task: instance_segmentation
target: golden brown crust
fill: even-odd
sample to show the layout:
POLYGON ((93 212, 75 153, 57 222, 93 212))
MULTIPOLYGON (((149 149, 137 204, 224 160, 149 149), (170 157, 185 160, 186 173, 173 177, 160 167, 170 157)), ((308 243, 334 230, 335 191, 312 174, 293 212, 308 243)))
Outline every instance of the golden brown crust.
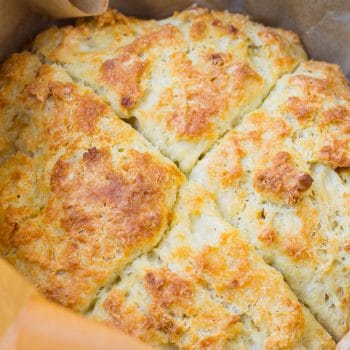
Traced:
POLYGON ((135 40, 133 43, 120 49, 115 58, 103 62, 101 66, 101 72, 102 80, 116 92, 120 99, 121 106, 126 109, 130 109, 134 107, 139 99, 142 95, 140 84, 141 79, 150 61, 147 59, 143 61, 140 57, 144 52, 149 50, 152 46, 157 45, 161 42, 163 44, 170 43, 176 39, 179 35, 178 30, 173 26, 168 25, 157 31, 152 32, 135 40))
MULTIPOLYGON (((127 305, 125 294, 114 289, 107 297, 103 303, 103 308, 107 312, 109 321, 115 326, 127 333, 138 337, 154 345, 163 344, 180 344, 181 339, 186 333, 190 338, 189 345, 181 346, 185 348, 193 346, 200 349, 223 347, 228 338, 233 337, 236 332, 240 329, 240 317, 237 315, 231 315, 217 304, 217 307, 208 300, 205 309, 201 310, 191 306, 191 300, 188 300, 188 296, 183 297, 179 295, 175 306, 171 306, 158 303, 158 299, 154 298, 148 308, 146 315, 144 315, 133 305, 127 305), (200 326, 207 330, 212 330, 213 333, 199 338, 196 334, 196 329, 191 330, 183 324, 179 323, 173 315, 181 313, 196 317, 196 326, 200 326)), ((175 278, 187 286, 194 286, 191 282, 180 277, 168 270, 156 270, 152 273, 162 275, 166 278, 175 278)))
POLYGON ((262 228, 258 233, 258 239, 264 243, 264 244, 269 245, 275 242, 277 239, 278 238, 276 233, 273 229, 269 227, 264 227, 266 228, 262 228))
POLYGON ((332 341, 302 307, 285 285, 281 277, 260 260, 252 247, 242 240, 239 233, 221 219, 204 190, 190 183, 182 188, 176 207, 171 229, 157 248, 150 254, 138 258, 125 270, 121 280, 114 285, 111 291, 104 292, 91 314, 93 318, 111 323, 127 332, 157 346, 174 345, 184 349, 191 348, 234 349, 243 347, 247 344, 260 344, 265 349, 334 348, 332 341))
MULTIPOLYGON (((244 84, 255 83, 258 85, 261 81, 261 77, 247 64, 241 64, 233 65, 231 74, 229 77, 225 71, 232 60, 229 54, 219 53, 211 53, 207 59, 210 65, 206 73, 194 69, 190 61, 184 60, 181 56, 174 62, 176 75, 181 81, 185 88, 185 105, 179 105, 175 112, 167 116, 167 126, 169 130, 174 130, 179 137, 183 139, 199 139, 205 135, 209 136, 213 135, 215 126, 213 116, 222 115, 227 108, 230 91, 226 91, 228 86, 237 91, 243 91, 244 84), (229 83, 234 82, 231 87, 229 83)), ((163 99, 162 103, 166 102, 163 99)), ((171 104, 171 97, 169 101, 171 104)))
POLYGON ((112 291, 108 298, 104 302, 104 307, 106 311, 110 316, 112 325, 129 334, 134 335, 135 328, 134 327, 134 322, 136 321, 140 324, 141 319, 138 316, 135 309, 128 309, 123 307, 123 303, 124 299, 122 294, 115 291, 112 291))
POLYGON ((25 120, 16 117, 16 111, 11 106, 15 105, 17 96, 16 94, 22 90, 29 79, 33 78, 40 64, 39 60, 28 53, 21 54, 14 54, 11 60, 7 60, 1 65, 0 76, 0 107, 2 126, 0 129, 0 162, 16 151, 15 143, 26 124, 25 120))
MULTIPOLYGON (((55 110, 60 114, 63 114, 69 104, 74 100, 75 108, 73 115, 71 116, 71 124, 70 131, 80 131, 87 134, 94 134, 96 131, 96 124, 101 118, 110 112, 106 104, 91 93, 90 94, 82 95, 78 94, 75 86, 71 83, 63 83, 55 81, 51 81, 47 79, 51 69, 49 66, 43 66, 38 72, 35 80, 28 84, 25 89, 23 95, 24 103, 33 108, 42 108, 49 98, 54 105, 55 110)), ((52 120, 54 127, 57 120, 52 120)))
POLYGON ((222 150, 220 157, 213 161, 208 170, 213 176, 219 178, 223 186, 227 186, 231 185, 234 181, 238 180, 242 174, 243 169, 240 161, 244 154, 244 152, 239 146, 239 141, 235 137, 235 135, 232 135, 232 141, 231 148, 226 150, 222 150), (221 162, 220 159, 225 159, 225 163, 221 162))
MULTIPOLYGON (((120 164, 117 170, 113 168, 110 151, 93 147, 83 153, 82 161, 75 164, 61 160, 56 162, 51 175, 51 185, 52 193, 55 198, 64 202, 61 212, 61 225, 69 236, 84 242, 85 238, 93 234, 101 224, 99 218, 103 215, 105 232, 111 232, 111 239, 115 235, 114 240, 124 249, 128 249, 153 236, 163 224, 164 217, 162 211, 162 205, 163 199, 160 190, 169 181, 166 167, 162 168, 152 158, 150 154, 145 154, 132 150, 124 154, 127 161, 120 164), (143 170, 141 175, 139 169, 143 170)), ((107 251, 104 257, 108 259, 107 251)))
POLYGON ((95 26, 100 29, 107 26, 113 26, 119 24, 127 24, 133 20, 134 20, 134 18, 125 16, 121 13, 118 11, 114 9, 109 9, 102 14, 88 19, 84 18, 79 18, 77 21, 77 25, 80 26, 95 27, 95 26))
POLYGON ((340 339, 348 330, 350 317, 349 308, 350 284, 348 272, 350 261, 348 242, 350 220, 348 199, 349 189, 349 158, 350 154, 348 124, 350 104, 350 88, 343 75, 336 66, 318 62, 308 61, 299 66, 294 73, 288 74, 278 81, 276 86, 260 108, 245 116, 243 122, 228 133, 198 164, 192 172, 191 179, 206 187, 219 205, 222 213, 233 225, 245 233, 245 239, 254 243, 266 261, 281 271, 301 301, 308 305, 317 318, 336 339, 340 339))
MULTIPOLYGON (((51 175, 51 198, 47 205, 35 219, 29 219, 22 223, 13 226, 8 239, 11 251, 15 249, 15 256, 10 252, 8 258, 20 268, 22 263, 28 264, 24 270, 43 291, 47 296, 73 308, 87 307, 89 299, 82 299, 81 293, 86 293, 91 282, 98 283, 106 283, 110 269, 117 270, 119 264, 125 265, 128 256, 132 256, 134 251, 142 250, 157 239, 167 223, 168 212, 164 204, 165 198, 160 188, 169 186, 169 170, 155 162, 150 154, 143 154, 132 150, 126 153, 127 161, 122 163, 117 171, 112 166, 110 153, 106 150, 98 150, 94 147, 85 151, 81 160, 73 163, 59 159, 54 166, 51 175), (42 256, 40 249, 40 244, 45 244, 47 253, 42 256), (53 232, 61 232, 59 239, 53 237, 53 232), (39 245, 35 244, 32 240, 37 240, 39 245), (103 232, 104 238, 99 237, 103 232), (114 264, 107 263, 115 260, 114 264)), ((7 210, 7 216, 11 213, 7 210)))
POLYGON ((288 98, 285 106, 286 110, 291 112, 297 119, 299 122, 303 123, 308 122, 315 110, 314 106, 312 104, 309 100, 303 100, 297 97, 293 96, 288 98))
POLYGON ((289 204, 295 204, 299 199, 303 191, 307 191, 311 187, 313 180, 309 174, 300 172, 292 162, 290 154, 286 152, 280 152, 272 156, 272 166, 265 169, 257 170, 254 177, 253 184, 256 190, 264 196, 271 198, 272 200, 283 201, 289 204))
POLYGON ((163 270, 156 273, 151 271, 147 272, 144 279, 146 288, 158 305, 162 307, 168 307, 172 304, 179 302, 186 302, 190 303, 192 299, 192 293, 191 288, 189 282, 182 278, 180 278, 176 275, 167 270, 163 270))
POLYGON ((350 167, 350 152, 349 154, 350 146, 350 138, 343 140, 331 139, 326 141, 324 145, 320 148, 318 156, 319 156, 319 159, 332 166, 335 168, 340 167, 350 167))
MULTIPOLYGON (((73 83, 63 70, 55 66, 37 65, 36 70, 19 91, 14 90, 14 82, 23 78, 16 75, 7 76, 7 81, 3 80, 5 97, 15 99, 14 109, 20 118, 26 118, 26 124, 16 141, 19 152, 0 167, 0 186, 1 250, 2 254, 33 281, 48 297, 77 310, 85 310, 94 299, 99 289, 118 275, 125 265, 138 254, 151 248, 161 237, 167 226, 169 216, 182 175, 174 166, 153 149, 129 126, 118 119, 104 102, 89 90, 73 83)), ((30 65, 33 57, 24 53, 23 59, 14 58, 15 64, 30 65)))

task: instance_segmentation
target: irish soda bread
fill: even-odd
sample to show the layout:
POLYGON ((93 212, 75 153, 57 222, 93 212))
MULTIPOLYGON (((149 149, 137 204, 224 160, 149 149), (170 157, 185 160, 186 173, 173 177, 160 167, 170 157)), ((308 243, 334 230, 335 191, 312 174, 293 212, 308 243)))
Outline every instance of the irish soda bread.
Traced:
POLYGON ((0 253, 28 278, 47 297, 91 318, 117 327, 157 348, 170 349, 230 349, 234 350, 331 349, 350 327, 350 86, 337 66, 308 60, 297 36, 289 31, 262 26, 241 15, 192 8, 160 21, 129 18, 111 10, 98 17, 78 21, 76 25, 50 29, 38 35, 28 51, 12 55, 2 66, 0 74, 0 253))

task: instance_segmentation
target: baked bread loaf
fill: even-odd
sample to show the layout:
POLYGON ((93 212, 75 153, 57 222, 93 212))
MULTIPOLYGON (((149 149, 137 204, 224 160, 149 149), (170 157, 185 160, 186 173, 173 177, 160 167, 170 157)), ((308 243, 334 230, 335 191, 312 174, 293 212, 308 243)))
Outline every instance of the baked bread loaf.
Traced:
POLYGON ((266 349, 334 349, 335 342, 350 329, 350 198, 350 86, 337 66, 308 60, 296 34, 287 31, 262 26, 241 15, 192 8, 160 21, 129 18, 111 10, 96 18, 79 20, 75 26, 53 27, 38 35, 29 51, 13 55, 2 66, 0 76, 0 253, 28 278, 49 298, 92 318, 115 326, 159 348, 266 349))

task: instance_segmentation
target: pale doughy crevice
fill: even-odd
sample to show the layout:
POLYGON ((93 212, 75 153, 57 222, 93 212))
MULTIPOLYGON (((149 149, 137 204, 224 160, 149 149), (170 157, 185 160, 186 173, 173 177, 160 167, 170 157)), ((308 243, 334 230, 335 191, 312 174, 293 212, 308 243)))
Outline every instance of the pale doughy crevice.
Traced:
MULTIPOLYGON (((301 63, 299 63, 296 67, 289 72, 286 72, 281 75, 275 82, 271 87, 267 93, 263 98, 260 104, 256 107, 246 113, 238 119, 237 119, 235 123, 232 124, 231 128, 225 131, 207 151, 201 154, 195 163, 194 162, 193 168, 195 168, 199 161, 203 159, 207 153, 208 154, 214 147, 216 147, 225 136, 228 133, 237 126, 243 121, 246 115, 247 115, 254 110, 259 109, 273 92, 279 80, 283 78, 285 76, 293 73, 299 67, 301 63)), ((187 176, 189 178, 191 175, 191 171, 187 176)))

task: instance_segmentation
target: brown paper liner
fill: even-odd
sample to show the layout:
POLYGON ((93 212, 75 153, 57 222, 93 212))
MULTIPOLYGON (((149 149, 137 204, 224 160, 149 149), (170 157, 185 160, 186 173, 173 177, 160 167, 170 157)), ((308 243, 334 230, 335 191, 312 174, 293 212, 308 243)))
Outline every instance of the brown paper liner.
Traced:
POLYGON ((4 260, 0 259, 0 350, 96 350, 100 349, 107 350, 113 349, 146 350, 150 348, 135 339, 128 336, 116 329, 110 328, 81 316, 55 304, 47 301, 37 293, 31 285, 11 267, 4 260))
POLYGON ((54 18, 60 18, 81 17, 101 14, 107 9, 108 5, 108 0, 48 0, 29 0, 29 2, 54 18))

